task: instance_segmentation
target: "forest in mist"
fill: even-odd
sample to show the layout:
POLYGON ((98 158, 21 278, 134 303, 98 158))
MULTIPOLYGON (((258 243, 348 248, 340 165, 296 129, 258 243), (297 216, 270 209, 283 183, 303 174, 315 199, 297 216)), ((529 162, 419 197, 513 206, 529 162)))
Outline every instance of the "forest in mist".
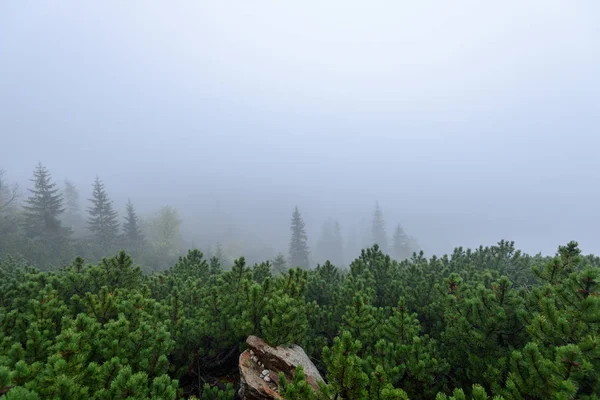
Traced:
POLYGON ((66 178, 79 190, 84 219, 96 175, 101 179, 121 219, 130 198, 140 216, 149 216, 167 204, 178 211, 183 238, 193 247, 221 244, 287 253, 290 215, 297 205, 305 221, 310 248, 314 250, 326 220, 339 221, 345 241, 354 231, 358 243, 370 242, 371 217, 377 201, 383 212, 390 241, 398 222, 428 255, 450 253, 456 246, 479 247, 510 238, 527 253, 553 254, 556 245, 576 238, 584 252, 598 253, 600 170, 597 105, 600 101, 598 25, 592 16, 600 14, 596 2, 535 1, 508 5, 459 1, 459 5, 403 4, 385 1, 377 5, 335 1, 325 4, 187 4, 179 8, 136 1, 125 4, 112 0, 85 6, 74 1, 0 4, 0 164, 8 183, 18 182, 26 196, 34 167, 41 161, 62 191, 66 178))
POLYGON ((576 241, 559 246, 555 256, 524 253, 507 240, 473 249, 457 247, 448 255, 427 257, 400 223, 389 233, 381 205, 374 203, 368 230, 346 234, 337 220, 324 220, 317 240, 311 246, 301 209, 294 207, 288 219, 287 249, 236 247, 234 242, 211 242, 200 248, 185 240, 181 230, 182 219, 177 209, 167 205, 147 214, 139 214, 131 199, 119 213, 104 182, 97 176, 86 201, 71 180, 59 185, 41 162, 33 170, 30 186, 23 189, 0 175, 0 398, 13 399, 92 399, 317 400, 397 400, 420 399, 451 400, 594 399, 600 396, 600 355, 597 341, 600 334, 600 257, 582 253, 576 241), (283 355, 300 348, 306 362, 285 370, 271 358, 253 358, 250 366, 243 360, 253 338, 263 338, 266 347, 279 346, 283 355), (248 379, 262 370, 258 383, 248 379))
POLYGON ((600 2, 591 0, 421 1, 217 1, 0 1, 0 400, 545 400, 600 400, 600 22, 600 2))
POLYGON ((96 178, 85 215, 81 213, 76 187, 67 181, 61 190, 52 179, 49 171, 41 163, 35 168, 29 195, 20 203, 18 185, 3 184, 0 234, 0 399, 91 399, 316 400, 451 400, 594 399, 600 397, 600 257, 582 253, 574 240, 559 248, 554 256, 525 254, 508 240, 474 249, 458 247, 450 254, 426 258, 423 251, 413 251, 414 242, 398 225, 391 242, 386 234, 383 213, 378 204, 374 208, 370 233, 373 244, 351 255, 336 221, 327 221, 314 251, 326 259, 314 266, 301 211, 295 207, 289 220, 289 253, 253 263, 241 255, 234 259, 218 242, 212 255, 193 248, 183 253, 177 209, 166 206, 147 217, 139 217, 132 202, 127 203, 122 223, 101 180, 96 178), (249 365, 243 357, 254 337, 264 338, 265 349, 275 346, 287 355, 300 349, 306 360, 292 369, 284 358, 278 361, 255 352, 249 365))
POLYGON ((216 257, 222 266, 231 266, 236 259, 243 256, 252 264, 269 260, 277 263, 279 271, 283 271, 287 266, 309 269, 328 260, 341 267, 349 265, 351 255, 376 243, 397 260, 405 260, 419 250, 416 239, 408 235, 400 223, 393 224, 393 229, 389 233, 382 209, 376 201, 366 224, 364 218, 345 230, 337 219, 330 218, 322 222, 316 237, 309 240, 305 221, 298 207, 291 208, 288 221, 281 221, 280 225, 288 225, 285 248, 280 245, 284 242, 269 243, 264 237, 262 244, 257 238, 247 243, 233 232, 213 237, 211 241, 200 243, 182 232, 183 219, 177 208, 167 205, 141 215, 130 198, 120 211, 114 204, 109 191, 99 177, 94 180, 86 196, 82 196, 77 186, 66 178, 59 186, 45 166, 39 163, 33 172, 28 186, 23 188, 17 183, 8 181, 4 169, 0 171, 0 256, 18 257, 30 264, 43 269, 53 269, 69 263, 77 255, 95 263, 103 256, 124 250, 151 272, 165 270, 190 249, 199 249, 209 258, 216 257))

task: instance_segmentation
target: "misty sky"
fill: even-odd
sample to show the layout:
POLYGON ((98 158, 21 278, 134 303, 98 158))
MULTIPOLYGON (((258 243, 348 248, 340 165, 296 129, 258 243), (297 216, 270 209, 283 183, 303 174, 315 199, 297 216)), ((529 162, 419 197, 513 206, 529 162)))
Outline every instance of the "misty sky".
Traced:
POLYGON ((44 162, 56 180, 73 179, 86 199, 96 174, 103 179, 112 198, 120 207, 128 197, 144 212, 168 203, 178 208, 186 221, 186 230, 199 242, 224 229, 254 238, 256 245, 269 245, 286 251, 289 221, 294 205, 298 205, 306 220, 312 245, 325 218, 338 218, 346 231, 369 217, 378 199, 390 230, 399 221, 429 253, 449 252, 456 244, 471 247, 511 238, 525 251, 553 253, 559 244, 578 239, 584 252, 600 252, 600 2, 564 0, 501 1, 205 1, 0 1, 0 165, 11 179, 26 183, 38 161, 44 162))

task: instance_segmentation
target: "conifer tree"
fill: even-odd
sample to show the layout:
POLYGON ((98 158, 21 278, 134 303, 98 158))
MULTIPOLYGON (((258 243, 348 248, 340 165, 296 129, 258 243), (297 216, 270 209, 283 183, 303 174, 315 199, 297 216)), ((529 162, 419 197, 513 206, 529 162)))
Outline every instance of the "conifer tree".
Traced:
POLYGON ((369 378, 363 370, 364 361, 358 355, 362 347, 360 340, 353 340, 352 335, 348 332, 343 332, 341 337, 335 337, 333 346, 323 348, 323 360, 327 369, 327 374, 326 378, 333 391, 339 395, 335 398, 348 399, 364 399, 368 398, 367 386, 369 378))
POLYGON ((354 337, 360 337, 362 342, 367 346, 372 346, 375 342, 377 333, 377 329, 382 320, 383 314, 383 309, 372 306, 369 302, 366 296, 361 293, 355 293, 352 304, 348 306, 342 318, 343 322, 342 329, 349 332, 354 337))
POLYGON ((600 391, 600 348, 598 344, 598 335, 600 331, 600 269, 588 267, 581 269, 581 257, 577 242, 570 242, 565 246, 560 246, 557 255, 542 267, 534 267, 534 272, 544 285, 533 288, 532 295, 539 307, 527 327, 531 340, 521 350, 512 352, 510 362, 510 373, 507 380, 505 398, 510 399, 537 398, 598 398, 600 391))
POLYGON ((218 260, 221 267, 230 266, 226 255, 220 242, 217 242, 215 253, 214 257, 218 260))
POLYGON ((128 200, 126 207, 126 212, 125 221, 123 225, 123 234, 124 242, 128 250, 133 252, 135 254, 141 251, 143 247, 145 238, 139 225, 139 220, 131 200, 128 200))
POLYGON ((315 300, 319 305, 324 306, 334 305, 339 295, 340 285, 342 281, 342 277, 338 268, 328 261, 322 265, 318 265, 311 273, 309 279, 308 293, 307 294, 309 300, 315 300))
POLYGON ((308 324, 306 312, 304 305, 303 299, 295 298, 286 294, 282 294, 268 299, 264 308, 264 315, 261 321, 261 329, 267 342, 274 345, 282 344, 289 345, 302 342, 308 330, 308 324))
POLYGON ((146 239, 151 246, 151 251, 146 251, 149 255, 147 263, 154 270, 163 270, 173 263, 181 253, 181 233, 180 229, 182 221, 176 209, 168 205, 162 207, 150 218, 144 221, 144 235, 146 239))
POLYGON ((317 263, 322 263, 328 260, 331 261, 330 256, 331 245, 332 239, 331 225, 329 221, 326 221, 322 226, 320 235, 314 249, 315 256, 317 263))
POLYGON ((0 168, 0 212, 8 210, 12 206, 16 204, 16 201, 20 195, 19 184, 8 185, 4 177, 5 171, 0 168))
POLYGON ((343 256, 344 250, 340 224, 336 221, 326 221, 323 225, 321 233, 315 249, 316 258, 319 263, 329 261, 338 266, 343 265, 343 256))
POLYGON ((291 227, 292 235, 291 237, 289 253, 289 262, 291 267, 300 267, 306 269, 309 267, 309 251, 307 243, 307 238, 304 221, 297 206, 296 206, 292 216, 291 227))
POLYGON ((201 279, 199 280, 207 279, 210 274, 210 268, 209 264, 204 257, 203 253, 197 249, 189 250, 186 256, 180 256, 178 261, 170 270, 171 274, 177 275, 185 279, 201 279))
POLYGON ((393 255, 396 260, 404 260, 410 258, 411 255, 410 240, 408 236, 404 231, 401 225, 399 223, 395 229, 393 238, 392 251, 393 255))
POLYGON ((64 191, 63 189, 66 209, 63 218, 64 224, 74 232, 79 233, 83 231, 84 227, 84 221, 81 215, 80 210, 79 193, 74 183, 68 179, 64 181, 64 191))
POLYGON ((258 263, 254 265, 253 270, 253 279, 260 284, 267 279, 272 278, 271 270, 272 266, 270 262, 266 261, 267 262, 258 263))
POLYGON ((112 202, 109 198, 104 185, 97 176, 93 188, 92 198, 90 199, 92 206, 88 208, 89 217, 88 220, 88 229, 91 234, 91 238, 103 252, 114 250, 118 240, 119 223, 117 219, 118 213, 113 209, 112 202))
POLYGON ((223 269, 220 260, 215 256, 214 256, 210 258, 209 270, 209 274, 212 275, 218 275, 223 272, 223 269))
POLYGON ((353 227, 348 231, 346 239, 345 256, 347 257, 346 261, 351 264, 352 259, 351 257, 355 256, 360 252, 357 237, 356 229, 357 228, 353 227))
POLYGON ((299 364, 294 373, 292 382, 288 382, 283 372, 279 372, 279 387, 280 391, 286 400, 314 400, 318 398, 312 387, 307 382, 303 366, 299 364))
POLYGON ((337 220, 333 222, 331 232, 330 256, 329 260, 337 266, 340 266, 344 265, 344 248, 342 235, 341 230, 341 226, 337 220))
POLYGON ((65 186, 64 191, 66 203, 66 213, 74 215, 79 213, 80 211, 79 197, 79 193, 74 183, 67 179, 64 181, 65 186))
POLYGON ((284 254, 282 253, 278 253, 272 261, 273 271, 279 274, 282 274, 286 272, 286 259, 284 254))
POLYGON ((25 211, 25 228, 29 236, 34 237, 57 237, 64 236, 67 231, 61 226, 60 216, 66 210, 63 206, 63 199, 59 189, 51 179, 50 172, 40 162, 34 172, 34 176, 32 180, 34 183, 34 189, 29 189, 31 195, 26 199, 26 203, 23 207, 25 211))
POLYGON ((378 202, 376 202, 375 210, 374 210, 371 227, 372 241, 371 245, 376 244, 381 248, 383 252, 388 252, 388 243, 387 236, 385 228, 385 223, 383 218, 383 214, 380 207, 378 202))
POLYGON ((181 234, 180 229, 182 221, 177 210, 172 207, 167 205, 160 208, 149 222, 149 236, 155 245, 165 251, 174 251, 178 249, 181 239, 181 234))
MULTIPOLYGON (((236 393, 232 384, 228 382, 223 389, 215 386, 211 387, 207 382, 203 387, 201 399, 204 400, 234 400, 236 393)), ((194 400, 194 398, 190 398, 190 400, 194 400)))
POLYGON ((395 279, 398 275, 398 264, 388 255, 383 253, 377 244, 370 248, 362 251, 359 257, 350 264, 350 271, 353 277, 362 279, 369 283, 369 289, 374 291, 375 298, 373 303, 376 307, 391 306, 395 305, 397 298, 397 287, 395 279))
POLYGON ((21 194, 18 184, 9 185, 3 176, 4 171, 0 168, 0 259, 7 254, 18 254, 22 252, 23 244, 24 241, 22 236, 21 229, 19 229, 19 220, 21 216, 18 212, 18 199, 21 194))

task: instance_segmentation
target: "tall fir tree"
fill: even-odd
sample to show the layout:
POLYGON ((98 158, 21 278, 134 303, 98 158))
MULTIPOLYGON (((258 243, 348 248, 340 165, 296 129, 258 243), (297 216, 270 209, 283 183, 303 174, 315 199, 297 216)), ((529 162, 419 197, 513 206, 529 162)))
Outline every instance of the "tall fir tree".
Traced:
POLYGON ((123 234, 124 242, 128 250, 134 254, 139 253, 143 248, 145 239, 140 226, 138 217, 132 202, 129 199, 126 205, 126 216, 124 217, 125 221, 123 224, 123 234))
POLYGON ((412 251, 410 245, 410 239, 403 229, 399 223, 394 232, 392 247, 392 253, 395 259, 400 260, 404 260, 410 258, 412 251))
POLYGON ((59 188, 56 187, 56 183, 52 182, 50 173, 46 167, 39 163, 34 172, 32 182, 34 182, 34 189, 29 189, 31 195, 27 198, 23 207, 25 212, 25 229, 27 234, 31 237, 63 237, 69 232, 62 227, 60 216, 66 210, 63 206, 63 199, 59 188))
POLYGON ((292 234, 291 238, 289 252, 289 263, 291 268, 300 267, 305 269, 309 269, 309 249, 307 243, 307 238, 304 221, 297 206, 296 206, 292 216, 291 227, 292 234))
POLYGON ((91 200, 92 206, 88 208, 89 217, 88 220, 88 229, 91 234, 91 238, 98 247, 104 252, 109 252, 115 250, 119 235, 119 230, 118 213, 113 209, 112 202, 109 198, 104 185, 97 176, 93 186, 93 192, 91 200))
POLYGON ((378 202, 376 202, 375 210, 374 210, 371 228, 372 240, 372 244, 377 244, 381 248, 383 252, 388 252, 388 242, 385 227, 385 222, 383 218, 383 214, 380 207, 378 202))

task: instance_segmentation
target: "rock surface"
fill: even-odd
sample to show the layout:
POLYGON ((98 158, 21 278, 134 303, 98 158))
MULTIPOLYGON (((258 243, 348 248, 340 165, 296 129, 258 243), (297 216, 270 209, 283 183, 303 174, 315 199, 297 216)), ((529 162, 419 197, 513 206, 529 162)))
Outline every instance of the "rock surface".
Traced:
POLYGON ((300 346, 294 345, 287 347, 283 346, 271 347, 262 339, 255 336, 249 336, 246 341, 249 348, 240 355, 239 364, 241 386, 239 393, 240 397, 245 400, 260 400, 283 399, 278 390, 279 372, 283 372, 287 380, 291 381, 298 365, 303 366, 307 381, 316 391, 319 382, 324 380, 317 369, 300 346))

